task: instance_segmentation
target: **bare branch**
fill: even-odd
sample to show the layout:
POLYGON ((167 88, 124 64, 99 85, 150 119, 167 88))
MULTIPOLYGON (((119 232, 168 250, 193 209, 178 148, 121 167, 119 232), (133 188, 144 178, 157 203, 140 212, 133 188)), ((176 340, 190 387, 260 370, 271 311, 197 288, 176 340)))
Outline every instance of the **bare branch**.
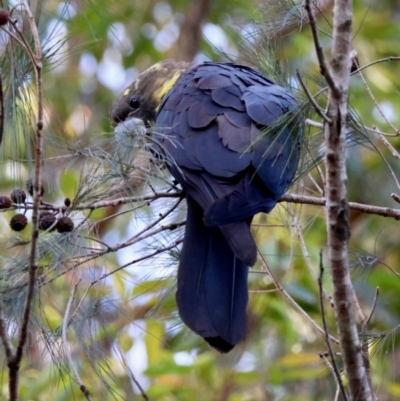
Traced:
POLYGON ((325 334, 325 341, 328 347, 329 354, 331 358, 331 364, 336 382, 340 389, 340 391, 345 401, 349 400, 348 399, 347 394, 344 388, 342 380, 340 374, 332 348, 330 337, 327 326, 325 315, 324 302, 323 298, 324 290, 322 281, 324 272, 323 262, 322 255, 322 249, 320 252, 320 274, 318 278, 320 301, 321 314, 322 318, 323 326, 325 334))
POLYGON ((317 24, 312 5, 310 0, 305 0, 305 8, 309 18, 309 21, 312 34, 317 55, 321 74, 325 79, 332 92, 334 92, 337 97, 338 95, 338 89, 331 75, 331 73, 327 66, 324 55, 322 47, 319 40, 318 33, 317 24))
POLYGON ((367 318, 363 324, 363 329, 361 330, 366 331, 367 329, 367 327, 372 317, 375 310, 380 293, 380 289, 378 286, 375 291, 375 294, 372 306, 369 314, 367 318))
MULTIPOLYGON (((298 238, 301 249, 306 262, 308 268, 314 280, 318 283, 319 279, 316 273, 312 264, 304 238, 300 224, 297 219, 293 215, 292 217, 294 220, 294 224, 296 228, 298 238)), ((329 303, 331 307, 334 307, 332 297, 327 293, 325 289, 321 286, 320 291, 322 291, 322 294, 324 297, 329 303)))
POLYGON ((395 137, 399 136, 397 134, 393 134, 385 133, 380 130, 374 125, 372 127, 364 126, 361 127, 364 128, 366 130, 379 135, 380 134, 381 134, 387 137, 395 137))
MULTIPOLYGON (((314 329, 323 335, 325 335, 324 329, 319 326, 298 304, 283 287, 280 283, 275 277, 268 265, 263 255, 259 251, 259 254, 263 263, 264 268, 273 282, 278 291, 282 293, 282 294, 297 311, 305 318, 314 329)), ((330 340, 338 344, 340 343, 334 336, 329 335, 330 340)))
POLYGON ((396 159, 400 160, 400 154, 391 144, 385 137, 386 135, 379 133, 379 137, 383 143, 396 159))
POLYGON ((103 275, 99 278, 96 280, 91 282, 90 286, 92 286, 101 281, 121 270, 125 269, 127 267, 140 262, 144 260, 149 259, 164 252, 168 251, 174 248, 180 244, 183 240, 177 240, 170 245, 163 248, 159 249, 152 253, 139 258, 125 264, 103 275))
POLYGON ((118 347, 118 353, 127 372, 129 376, 132 381, 138 388, 144 400, 148 401, 150 400, 144 389, 136 378, 132 370, 129 366, 123 353, 118 347))
POLYGON ((361 322, 362 322, 365 320, 365 316, 363 311, 359 302, 356 294, 354 290, 353 291, 353 299, 356 310, 357 313, 361 322))
POLYGON ((108 201, 102 201, 93 203, 88 205, 84 205, 80 206, 80 205, 73 206, 73 210, 89 210, 87 209, 93 210, 110 206, 115 206, 119 205, 132 203, 139 202, 151 201, 162 198, 182 198, 183 196, 182 192, 164 192, 162 193, 155 193, 151 195, 142 196, 136 197, 124 197, 115 199, 108 201))
POLYGON ((397 177, 396 173, 393 170, 391 166, 382 153, 378 147, 373 143, 371 143, 372 146, 381 157, 383 161, 386 165, 392 176, 394 181, 395 181, 397 188, 400 189, 400 184, 397 177))
POLYGON ((30 47, 24 36, 15 22, 13 26, 17 33, 23 43, 23 47, 30 57, 35 71, 38 105, 36 126, 35 155, 34 199, 33 203, 31 248, 29 262, 29 276, 27 293, 20 329, 17 348, 15 353, 8 364, 9 370, 9 382, 10 400, 18 400, 18 386, 19 370, 24 348, 28 337, 28 327, 30 319, 31 306, 34 295, 36 283, 37 261, 37 246, 39 234, 38 225, 39 208, 41 196, 40 188, 41 184, 42 143, 43 117, 43 98, 42 75, 42 50, 39 35, 35 21, 28 4, 26 0, 23 0, 24 9, 27 15, 35 45, 34 52, 30 47))
MULTIPOLYGON (((150 201, 162 198, 177 198, 182 197, 182 193, 159 193, 153 196, 132 197, 120 198, 110 201, 105 201, 97 202, 91 205, 76 206, 72 210, 94 210, 106 207, 117 202, 122 205, 132 203, 144 201, 150 201)), ((400 220, 400 210, 387 207, 382 207, 354 202, 349 202, 349 208, 364 213, 377 215, 397 219, 395 220, 400 220)), ((305 204, 319 206, 325 206, 326 202, 326 198, 321 198, 304 195, 292 194, 284 194, 278 202, 284 202, 300 204, 305 204)), ((61 208, 59 206, 41 205, 40 210, 53 211, 57 211, 61 208)), ((2 212, 13 210, 17 208, 21 208, 21 205, 13 205, 13 208, 4 209, 0 210, 2 212)), ((27 203, 28 204, 23 207, 29 210, 33 207, 27 203)), ((83 222, 87 221, 88 217, 86 217, 83 222)), ((78 227, 82 226, 82 223, 78 226, 78 227)))
POLYGON ((337 379, 332 363, 328 360, 327 355, 325 352, 319 354, 320 358, 323 359, 328 368, 331 372, 334 378, 337 387, 334 399, 334 401, 337 401, 341 392, 341 388, 337 379))
POLYGON ((391 196, 397 203, 400 203, 400 196, 394 193, 392 193, 391 196))
POLYGON ((374 61, 363 66, 358 68, 358 69, 351 73, 351 75, 357 74, 357 73, 366 69, 374 65, 387 62, 394 61, 400 61, 400 56, 391 56, 383 58, 374 61))
MULTIPOLYGON (((398 209, 363 204, 355 202, 349 202, 349 209, 356 210, 367 214, 371 214, 378 215, 384 217, 389 217, 400 221, 400 210, 398 209)), ((286 202, 302 204, 306 204, 318 206, 325 206, 326 202, 326 198, 321 198, 309 196, 293 194, 284 194, 278 202, 286 202)))
MULTIPOLYGON (((97 209, 106 208, 110 206, 116 206, 135 203, 143 202, 147 202, 149 203, 158 199, 167 198, 183 198, 183 192, 160 192, 152 195, 139 196, 135 197, 123 197, 115 199, 96 202, 88 204, 80 205, 73 205, 67 210, 76 211, 83 211, 87 210, 92 212, 97 209)), ((42 202, 40 205, 40 210, 43 211, 56 211, 56 212, 60 210, 60 206, 54 205, 47 203, 42 202)), ((21 205, 13 204, 12 208, 0 210, 0 212, 8 211, 9 210, 20 209, 21 205)), ((29 210, 33 209, 33 204, 27 202, 23 206, 24 210, 29 210)), ((64 210, 62 206, 61 205, 61 210, 64 210)))
MULTIPOLYGON (((361 80, 376 108, 382 117, 386 122, 393 130, 394 132, 397 137, 400 133, 399 129, 396 128, 388 119, 382 110, 380 106, 372 92, 372 91, 365 78, 361 70, 357 70, 357 75, 361 80)), ((354 62, 356 65, 358 69, 359 66, 356 58, 355 57, 354 62)))
POLYGON ((305 125, 306 123, 307 125, 315 127, 322 130, 323 128, 323 123, 318 122, 310 119, 306 119, 305 121, 305 125))
POLYGON ((309 91, 307 87, 303 81, 300 74, 298 70, 296 70, 296 74, 299 82, 305 93, 315 110, 321 117, 326 123, 330 124, 332 122, 329 118, 321 108, 318 104, 313 96, 309 91))
POLYGON ((388 264, 381 260, 378 261, 387 268, 394 274, 399 278, 400 278, 400 273, 399 273, 389 266, 388 264))
POLYGON ((308 176, 310 180, 321 195, 322 197, 323 195, 323 189, 321 187, 312 176, 311 172, 310 174, 309 172, 308 176))
POLYGON ((0 309, 0 337, 5 351, 7 363, 11 362, 14 356, 14 352, 12 344, 8 333, 7 332, 7 328, 3 310, 2 300, 1 302, 0 309))
POLYGON ((76 381, 79 385, 80 389, 85 396, 88 401, 92 401, 89 391, 83 383, 81 378, 76 368, 70 352, 68 343, 67 338, 67 328, 69 324, 69 317, 72 304, 75 297, 76 291, 79 284, 80 280, 73 286, 67 305, 62 326, 62 340, 67 359, 71 370, 76 381))
MULTIPOLYGON (((370 67, 376 64, 393 61, 400 61, 400 56, 390 56, 390 57, 379 59, 366 65, 361 67, 353 72, 350 73, 351 76, 357 74, 357 72, 361 71, 370 67)), ((315 99, 317 97, 321 94, 329 89, 329 86, 326 86, 322 88, 314 95, 315 99)), ((396 134, 384 134, 387 136, 399 136, 396 134)), ((367 129, 371 131, 376 132, 375 130, 367 127, 364 127, 367 129)))
POLYGON ((1 74, 0 75, 0 146, 1 144, 3 139, 4 129, 4 103, 3 84, 1 74))
MULTIPOLYGON (((177 240, 168 246, 158 249, 154 252, 134 260, 111 271, 107 273, 102 276, 97 280, 90 284, 94 284, 129 266, 143 261, 151 258, 157 255, 170 250, 174 248, 180 244, 184 240, 177 240)), ((75 269, 79 266, 84 264, 90 261, 98 258, 112 251, 109 250, 105 252, 100 252, 97 254, 80 261, 65 270, 54 277, 40 284, 39 287, 47 285, 54 281, 60 277, 75 269)), ((136 242, 154 235, 154 231, 142 238, 139 238, 136 242)), ((168 227, 164 227, 164 229, 171 229, 171 227, 176 225, 171 225, 168 227)), ((76 260, 82 259, 82 257, 77 257, 76 260)), ((161 230, 157 230, 157 233, 163 231, 161 230)), ((40 277, 44 279, 44 275, 40 277)), ((133 241, 130 245, 134 243, 133 241)))
MULTIPOLYGON (((368 382, 371 389, 373 388, 372 382, 372 378, 370 360, 369 345, 367 340, 362 335, 361 345, 362 349, 362 353, 368 382)), ((373 315, 376 306, 380 291, 378 286, 375 292, 375 294, 373 302, 369 316, 362 321, 362 326, 361 333, 366 333, 368 329, 368 324, 373 315)), ((373 392, 374 401, 378 400, 377 396, 373 392)))

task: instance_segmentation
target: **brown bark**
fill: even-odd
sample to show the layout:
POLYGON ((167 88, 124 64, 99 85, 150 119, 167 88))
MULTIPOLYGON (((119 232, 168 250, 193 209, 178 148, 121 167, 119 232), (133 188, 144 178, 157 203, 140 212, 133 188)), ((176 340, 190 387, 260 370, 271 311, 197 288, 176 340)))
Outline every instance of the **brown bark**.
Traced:
MULTIPOLYGON (((353 304, 354 291, 350 277, 348 259, 348 241, 350 237, 349 214, 349 207, 347 199, 347 178, 345 152, 346 146, 346 128, 349 80, 350 76, 351 61, 352 7, 352 0, 336 0, 334 7, 334 18, 331 67, 325 71, 319 54, 321 72, 325 77, 329 87, 329 98, 327 115, 331 123, 324 122, 326 150, 326 195, 328 246, 328 255, 334 288, 334 296, 335 311, 345 371, 348 380, 351 400, 364 401, 373 401, 373 395, 366 376, 366 372, 363 360, 353 304)), ((316 40, 317 54, 318 48, 316 40)))

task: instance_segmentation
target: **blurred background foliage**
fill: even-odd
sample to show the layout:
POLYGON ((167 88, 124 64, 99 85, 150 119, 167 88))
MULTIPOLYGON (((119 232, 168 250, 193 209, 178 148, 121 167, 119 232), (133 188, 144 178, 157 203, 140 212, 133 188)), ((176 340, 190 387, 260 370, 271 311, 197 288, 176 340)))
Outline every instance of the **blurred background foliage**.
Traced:
MULTIPOLYGON (((42 266, 57 266, 44 279, 58 278, 40 289, 32 319, 29 345, 21 372, 21 400, 79 400, 85 398, 72 378, 65 357, 65 347, 69 348, 83 381, 96 400, 142 400, 137 381, 152 400, 214 400, 218 401, 283 400, 334 400, 336 385, 328 368, 318 354, 327 350, 323 338, 275 287, 259 261, 250 274, 249 328, 247 340, 228 355, 219 355, 179 322, 174 301, 174 279, 178 248, 123 269, 94 285, 89 285, 104 274, 157 249, 173 238, 180 239, 183 229, 178 229, 85 264, 59 277, 69 266, 65 255, 76 255, 78 245, 57 234, 47 233, 48 246, 43 245, 42 266), (74 304, 77 312, 68 332, 69 344, 62 344, 60 332, 68 299, 78 276, 80 280, 74 304)), ((31 0, 30 4, 35 9, 47 59, 44 79, 45 107, 45 160, 43 166, 45 201, 61 205, 67 196, 79 203, 76 193, 90 185, 98 200, 112 197, 115 187, 106 185, 108 179, 118 170, 127 194, 142 194, 145 188, 119 171, 119 160, 106 159, 102 153, 115 148, 109 113, 112 102, 139 73, 157 61, 171 57, 184 60, 225 60, 228 56, 264 71, 271 60, 265 59, 269 45, 279 45, 277 55, 291 83, 298 68, 313 94, 318 90, 313 77, 319 76, 314 47, 300 3, 260 0, 180 0, 156 1, 81 0, 68 2, 31 0)), ((396 220, 352 211, 351 216, 352 233, 350 258, 357 296, 365 315, 371 310, 376 286, 380 287, 380 296, 365 337, 370 344, 373 379, 380 400, 392 400, 400 395, 400 348, 396 328, 400 320, 399 246, 400 226, 396 220)), ((311 318, 321 325, 318 284, 312 278, 299 243, 298 227, 302 233, 314 269, 318 272, 320 250, 325 248, 324 212, 320 207, 281 204, 270 216, 257 216, 253 229, 261 251, 278 281, 311 318)), ((6 129, 1 151, 0 192, 5 196, 28 179, 32 168, 32 113, 36 110, 35 93, 29 63, 17 46, 11 46, 6 33, 0 32, 1 72, 5 91, 6 129)), ((354 146, 348 149, 348 184, 350 201, 382 206, 397 207, 390 195, 400 191, 393 176, 400 172, 398 161, 375 134, 367 132, 371 146, 354 146)), ((350 104, 366 127, 377 126, 382 132, 396 134, 387 122, 400 127, 399 61, 375 64, 363 72, 375 99, 371 99, 360 76, 352 76, 350 104)), ((398 53, 400 12, 399 2, 392 0, 370 1, 354 1, 354 46, 361 66, 398 53)), ((120 244, 174 204, 175 200, 160 199, 146 204, 96 210, 89 218, 91 225, 86 236, 79 237, 80 246, 93 245, 91 237, 97 236, 107 244, 120 244)), ((23 241, 31 235, 27 228, 17 238, 9 229, 8 221, 15 211, 0 214, 0 264, 5 272, 0 279, 17 281, 25 268, 20 262, 25 251, 23 241), (11 260, 15 262, 13 271, 8 267, 11 260)), ((319 23, 322 45, 329 55, 333 0, 320 1, 319 23)), ((315 169, 291 190, 296 193, 320 195, 313 181, 323 184, 315 169)), ((24 291, 10 295, 9 315, 19 316, 24 291)), ((3 362, 0 391, 2 399, 7 398, 7 369, 3 362)), ((332 309, 326 304, 326 317, 332 335, 336 335, 332 309)), ((400 138, 390 136, 389 141, 396 148, 400 148, 400 138)), ((88 216, 77 212, 74 217, 77 224, 88 216)), ((180 210, 169 221, 180 221, 184 216, 180 210)), ((18 2, 4 1, 0 5, 8 9, 18 2)), ((330 292, 329 272, 325 273, 324 282, 330 292)))

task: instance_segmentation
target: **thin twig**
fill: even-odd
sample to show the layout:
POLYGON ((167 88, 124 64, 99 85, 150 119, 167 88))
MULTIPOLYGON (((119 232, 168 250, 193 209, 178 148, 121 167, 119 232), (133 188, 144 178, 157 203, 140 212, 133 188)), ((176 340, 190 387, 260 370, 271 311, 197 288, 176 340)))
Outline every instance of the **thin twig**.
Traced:
MULTIPOLYGON (((96 202, 88 204, 80 205, 74 205, 69 208, 70 211, 83 211, 87 210, 92 211, 103 208, 141 202, 152 202, 158 199, 167 198, 183 198, 183 192, 164 192, 162 193, 157 193, 153 195, 149 195, 134 197, 123 197, 115 199, 96 202)), ((48 204, 41 203, 40 208, 41 211, 55 211, 55 212, 60 210, 60 206, 48 204)), ((24 209, 29 210, 33 209, 33 205, 28 202, 23 206, 24 209)), ((21 205, 12 205, 14 207, 6 210, 11 210, 21 208, 21 205)))
POLYGON ((144 260, 149 259, 164 252, 168 251, 174 248, 180 244, 183 240, 178 240, 176 241, 170 245, 163 248, 159 249, 152 253, 139 258, 125 264, 109 272, 104 274, 99 278, 95 280, 90 283, 90 287, 94 286, 94 285, 112 275, 119 271, 124 269, 127 267, 140 262, 144 260))
POLYGON ((3 86, 1 74, 0 75, 0 146, 1 144, 3 139, 4 131, 4 103, 3 90, 3 86))
POLYGON ((79 205, 71 207, 72 210, 86 210, 88 209, 93 210, 106 207, 113 206, 117 206, 130 203, 152 201, 162 198, 182 198, 183 195, 182 192, 172 192, 174 193, 167 192, 162 193, 156 193, 152 195, 141 196, 137 197, 124 197, 107 201, 101 201, 86 205, 79 205))
POLYGON ((36 67, 41 69, 42 65, 42 51, 40 38, 39 33, 34 16, 33 15, 30 6, 27 1, 28 0, 22 0, 24 7, 28 17, 28 21, 34 41, 34 46, 35 52, 34 54, 36 63, 34 63, 36 67))
POLYGON ((334 401, 337 401, 339 397, 340 393, 340 387, 335 374, 334 369, 332 364, 327 357, 328 354, 325 352, 321 352, 319 355, 322 360, 323 358, 323 360, 330 371, 335 381, 336 385, 336 389, 334 401))
MULTIPOLYGON (((35 59, 34 58, 32 51, 24 38, 24 40, 22 40, 16 35, 12 32, 3 26, 3 27, 0 28, 5 32, 13 39, 18 42, 18 43, 28 54, 31 60, 31 61, 35 59)), ((14 21, 10 20, 10 21, 12 24, 16 24, 17 21, 14 21)), ((16 25, 14 25, 15 28, 16 25)))
POLYGON ((320 177, 322 185, 322 196, 325 196, 326 182, 325 175, 324 175, 322 170, 320 166, 317 163, 316 168, 316 169, 320 177))
MULTIPOLYGON (((298 304, 283 287, 280 283, 275 277, 268 265, 263 255, 259 251, 259 254, 263 263, 263 266, 277 289, 302 316, 308 321, 313 328, 321 334, 325 335, 324 329, 319 326, 298 304)), ((339 345, 339 341, 333 336, 329 335, 329 339, 339 345)))
MULTIPOLYGON (((361 347, 364 364, 366 372, 366 376, 371 389, 373 388, 372 383, 372 377, 370 361, 370 357, 368 340, 361 336, 361 347)), ((376 306, 380 291, 378 286, 375 291, 375 295, 369 316, 362 321, 362 327, 361 332, 362 334, 367 333, 368 329, 368 324, 373 315, 376 306)), ((374 400, 377 400, 376 394, 373 394, 374 400)))
POLYGON ((261 223, 251 223, 251 227, 267 227, 271 228, 273 227, 286 228, 293 227, 293 225, 291 224, 279 224, 261 223))
MULTIPOLYGON (((305 124, 309 125, 322 130, 323 128, 323 123, 318 122, 310 119, 306 119, 305 122, 305 124)), ((312 98, 315 100, 313 96, 312 98)))
POLYGON ((367 331, 367 327, 372 317, 375 310, 380 293, 380 288, 378 287, 376 287, 373 303, 371 307, 371 310, 367 318, 363 323, 363 327, 362 329, 363 331, 367 331))
POLYGON ((305 0, 305 9, 307 13, 315 47, 320 69, 320 73, 325 79, 328 85, 336 97, 340 97, 340 93, 332 77, 329 69, 328 69, 322 47, 319 40, 318 33, 317 24, 312 5, 311 4, 311 0, 305 0))
POLYGON ((325 352, 321 352, 319 355, 321 359, 323 359, 328 368, 332 374, 336 383, 336 390, 335 394, 334 401, 337 401, 339 397, 340 393, 340 386, 337 380, 337 379, 332 363, 329 361, 325 352))
POLYGON ((400 196, 394 193, 392 193, 391 196, 397 203, 400 203, 400 196))
POLYGON ((324 10, 322 9, 317 1, 315 1, 314 0, 313 5, 317 11, 321 14, 323 18, 327 23, 330 27, 331 28, 333 28, 332 24, 326 16, 324 10))
MULTIPOLYGON (((315 271, 311 261, 301 228, 299 223, 297 219, 292 214, 292 218, 294 219, 294 225, 295 225, 298 238, 301 249, 308 268, 314 280, 318 283, 319 279, 315 271)), ((328 294, 324 288, 321 288, 324 297, 329 303, 331 307, 334 307, 333 301, 331 296, 328 294)))
MULTIPOLYGON (((400 56, 390 56, 388 57, 376 60, 372 62, 361 67, 350 74, 352 77, 352 75, 356 75, 358 72, 368 68, 376 64, 393 61, 400 61, 400 56)), ((321 94, 328 90, 330 86, 326 86, 322 88, 313 96, 316 98, 321 94)), ((384 134, 387 136, 399 136, 396 134, 392 134, 394 135, 388 134, 384 134)), ((367 129, 375 132, 372 128, 364 127, 367 129)))
POLYGON ((353 299, 356 310, 360 320, 362 323, 365 319, 365 316, 363 311, 359 302, 356 294, 354 290, 353 291, 353 299))
MULTIPOLYGON (((383 143, 389 150, 396 159, 400 160, 400 154, 386 138, 385 136, 388 136, 381 133, 378 134, 383 143)), ((380 130, 375 129, 378 131, 380 130)))
POLYGON ((146 401, 148 401, 150 400, 147 394, 139 382, 136 378, 132 370, 129 366, 123 353, 118 347, 118 352, 124 366, 129 376, 132 381, 138 388, 141 394, 146 401))
POLYGON ((323 195, 323 190, 317 182, 313 177, 311 173, 309 173, 308 176, 311 181, 316 188, 320 194, 322 197, 323 195))
POLYGON ((316 111, 326 123, 331 124, 331 119, 329 118, 318 104, 313 96, 309 91, 307 87, 303 81, 300 74, 298 70, 296 70, 296 74, 299 82, 303 89, 307 97, 316 111))
POLYGON ((392 176, 395 182, 398 189, 400 189, 400 184, 395 173, 389 163, 384 156, 380 150, 375 144, 371 142, 372 147, 373 147, 380 156, 386 165, 392 176))
MULTIPOLYGON (((37 62, 39 61, 37 60, 41 59, 41 48, 39 55, 37 52, 37 48, 35 49, 36 53, 32 50, 28 42, 23 34, 18 27, 18 22, 19 21, 10 19, 10 23, 11 23, 18 36, 15 35, 10 31, 5 28, 3 28, 7 33, 11 37, 19 43, 22 48, 26 51, 30 59, 32 64, 36 70, 37 68, 41 68, 41 64, 37 62)), ((33 31, 31 35, 34 35, 33 31)))
POLYGON ((391 56, 383 58, 374 61, 363 66, 358 68, 358 69, 351 74, 352 75, 354 75, 361 71, 370 67, 377 64, 382 63, 393 61, 400 61, 400 56, 391 56))
POLYGON ((373 133, 377 134, 381 134, 385 136, 386 137, 397 137, 400 135, 395 134, 391 134, 383 132, 374 125, 371 127, 366 126, 364 125, 360 125, 362 128, 373 133))
POLYGON ((89 391, 83 383, 81 378, 76 368, 73 360, 71 355, 67 339, 67 328, 69 324, 69 316, 72 304, 75 297, 76 291, 79 284, 81 280, 79 280, 73 287, 67 305, 62 326, 62 342, 64 346, 64 350, 71 370, 76 381, 79 385, 80 389, 85 396, 88 401, 92 401, 89 391))
MULTIPOLYGON (((176 240, 170 245, 159 249, 152 253, 139 258, 132 261, 115 269, 99 278, 96 282, 92 282, 91 284, 94 284, 99 281, 133 264, 135 264, 151 258, 157 255, 172 249, 179 245, 183 240, 176 240)), ((47 285, 54 281, 60 277, 75 269, 79 266, 99 257, 100 257, 109 252, 105 252, 86 259, 82 261, 78 262, 65 270, 54 277, 45 282, 41 283, 39 287, 47 285)), ((75 258, 78 260, 81 258, 75 258)))
POLYGON ((74 311, 71 315, 67 324, 68 326, 69 327, 73 321, 73 320, 75 316, 78 312, 81 306, 87 295, 90 288, 90 285, 86 290, 84 294, 82 296, 77 306, 74 311))
MULTIPOLYGON (((164 231, 174 230, 185 225, 186 221, 180 221, 182 222, 167 224, 169 225, 164 225, 146 234, 138 236, 147 231, 147 227, 133 237, 122 243, 114 246, 104 251, 100 252, 102 256, 106 254, 111 252, 115 252, 121 249, 125 248, 143 240, 154 236, 164 231)), ((89 260, 93 260, 90 257, 89 260)))
POLYGON ((331 340, 328 330, 325 315, 323 295, 323 287, 322 280, 324 272, 323 262, 322 257, 322 250, 320 250, 320 275, 318 281, 320 292, 319 290, 320 298, 319 296, 320 303, 321 313, 324 331, 326 344, 327 344, 333 370, 336 382, 340 388, 341 393, 345 401, 348 400, 346 392, 344 388, 343 384, 337 364, 335 356, 332 349, 331 340))
POLYGON ((11 8, 9 13, 10 17, 11 17, 13 13, 16 9, 17 7, 24 6, 24 4, 21 0, 21 2, 19 2, 13 5, 13 7, 11 8))
POLYGON ((88 216, 85 216, 79 224, 75 227, 75 231, 77 231, 82 227, 83 227, 85 223, 89 220, 94 211, 92 208, 87 215, 88 216))
POLYGON ((395 274, 399 279, 400 277, 400 273, 399 273, 396 271, 386 263, 384 261, 380 260, 379 259, 379 263, 380 263, 390 270, 393 274, 395 274))
POLYGON ((5 351, 7 363, 9 363, 13 358, 14 354, 14 350, 9 336, 7 332, 7 329, 6 322, 3 310, 3 300, 1 300, 0 309, 0 337, 5 351))
MULTIPOLYGON (((357 71, 357 75, 361 80, 363 84, 366 89, 368 94, 373 102, 378 111, 382 117, 386 122, 394 131, 397 137, 400 133, 400 131, 391 123, 383 112, 381 108, 371 90, 361 70, 357 71)), ((359 66, 357 60, 357 58, 354 58, 353 62, 355 63, 358 68, 359 66)))
MULTIPOLYGON (((164 213, 159 215, 159 218, 157 219, 153 222, 137 233, 135 235, 133 238, 139 237, 146 232, 157 225, 158 224, 164 219, 172 213, 178 207, 181 202, 183 198, 180 198, 169 209, 164 213)), ((168 229, 174 229, 179 227, 179 226, 184 224, 186 222, 181 222, 183 223, 172 223, 172 226, 168 227, 168 229)), ((129 239, 128 242, 130 241, 129 239)))

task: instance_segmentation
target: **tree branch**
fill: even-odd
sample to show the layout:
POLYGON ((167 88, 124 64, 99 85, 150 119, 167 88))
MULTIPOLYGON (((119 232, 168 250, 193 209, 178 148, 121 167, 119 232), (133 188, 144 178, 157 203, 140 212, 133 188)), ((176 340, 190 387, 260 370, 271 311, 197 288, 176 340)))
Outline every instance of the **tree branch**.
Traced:
POLYGON ((1 301, 0 310, 0 335, 1 341, 5 350, 6 358, 7 363, 10 363, 14 355, 14 352, 12 344, 9 336, 7 332, 7 328, 5 319, 3 311, 3 300, 1 301))
POLYGON ((309 91, 307 87, 303 81, 301 76, 298 70, 296 70, 296 74, 299 82, 302 88, 310 102, 314 108, 315 110, 326 123, 330 124, 332 122, 329 118, 321 108, 318 104, 315 99, 309 91))
MULTIPOLYGON (((258 253, 260 256, 263 263, 263 267, 273 282, 276 288, 289 302, 310 324, 313 328, 321 334, 324 335, 326 334, 323 328, 320 327, 301 307, 290 295, 283 287, 280 283, 275 277, 268 265, 263 255, 259 251, 258 253)), ((339 345, 339 341, 333 336, 329 335, 330 340, 339 345)))
POLYGON ((348 255, 348 241, 350 237, 349 216, 349 209, 346 184, 347 178, 345 154, 346 144, 346 131, 348 91, 351 64, 352 4, 352 0, 336 0, 334 6, 333 32, 331 69, 327 68, 324 55, 318 39, 316 25, 310 0, 306 0, 306 9, 308 13, 321 73, 326 79, 329 89, 327 115, 332 120, 332 124, 324 124, 324 129, 326 149, 325 159, 326 167, 326 199, 328 243, 328 255, 334 290, 333 293, 336 318, 345 370, 349 382, 350 398, 354 401, 372 401, 372 390, 367 379, 355 317, 353 301, 353 289, 349 272, 348 255))
MULTIPOLYGON (((394 218, 396 220, 400 220, 400 210, 392 208, 375 206, 371 205, 363 204, 355 202, 349 202, 348 205, 350 209, 369 214, 380 215, 378 216, 394 218)), ((284 194, 278 202, 285 202, 311 205, 322 206, 326 206, 326 198, 321 198, 303 195, 291 194, 284 194)))
POLYGON ((78 384, 80 389, 88 401, 92 401, 89 391, 83 383, 81 378, 76 368, 69 349, 67 338, 67 328, 69 324, 69 319, 71 307, 74 299, 77 288, 79 284, 80 280, 73 286, 70 297, 68 301, 66 309, 62 326, 62 340, 69 365, 75 379, 78 384))
POLYGON ((320 250, 320 274, 318 278, 320 301, 321 314, 322 318, 323 326, 325 333, 325 341, 328 347, 329 354, 331 358, 331 364, 334 374, 336 382, 345 401, 349 400, 348 399, 347 394, 344 388, 343 384, 337 364, 336 359, 334 355, 332 347, 325 317, 324 299, 323 295, 325 291, 323 287, 323 277, 324 271, 322 254, 322 250, 320 250))
MULTIPOLYGON (((158 193, 154 195, 141 196, 137 197, 124 197, 112 200, 100 201, 92 204, 72 207, 69 209, 79 211, 90 210, 90 212, 116 204, 121 205, 138 202, 148 202, 163 198, 179 198, 184 195, 180 192, 176 192, 172 193, 158 193)), ((349 208, 367 214, 372 214, 395 219, 400 221, 400 209, 370 205, 354 202, 349 202, 349 208)), ((278 202, 286 202, 290 203, 320 206, 325 206, 326 202, 326 198, 320 198, 311 196, 294 194, 288 193, 283 195, 278 202)), ((41 203, 40 208, 41 211, 60 211, 60 206, 41 203)), ((21 208, 21 205, 13 205, 13 208, 3 209, 0 212, 4 212, 21 208)), ((24 206, 25 210, 30 210, 33 206, 27 202, 24 206)), ((392 197, 397 195, 391 194, 392 197)), ((88 221, 86 217, 84 221, 88 221)), ((81 222, 79 226, 83 225, 81 222)))
POLYGON ((18 388, 19 370, 24 348, 28 337, 28 327, 30 319, 31 307, 34 295, 36 282, 37 262, 37 246, 39 234, 38 225, 39 208, 41 197, 40 187, 41 183, 42 141, 43 119, 43 98, 42 75, 42 50, 38 30, 32 13, 26 0, 23 0, 24 11, 26 12, 34 42, 35 49, 32 51, 19 28, 17 24, 13 24, 14 28, 22 40, 26 44, 23 47, 30 57, 35 71, 37 96, 38 102, 35 148, 36 152, 35 159, 34 194, 32 221, 32 231, 31 248, 29 260, 29 276, 27 294, 19 334, 17 347, 14 355, 8 363, 9 371, 9 382, 10 400, 14 401, 18 400, 18 388))
MULTIPOLYGON (((317 25, 316 20, 311 2, 311 0, 305 0, 305 8, 308 15, 311 30, 317 55, 321 74, 325 79, 331 91, 338 95, 338 89, 329 69, 326 64, 325 58, 322 47, 319 40, 317 25)), ((336 6, 336 1, 334 6, 336 6)))

